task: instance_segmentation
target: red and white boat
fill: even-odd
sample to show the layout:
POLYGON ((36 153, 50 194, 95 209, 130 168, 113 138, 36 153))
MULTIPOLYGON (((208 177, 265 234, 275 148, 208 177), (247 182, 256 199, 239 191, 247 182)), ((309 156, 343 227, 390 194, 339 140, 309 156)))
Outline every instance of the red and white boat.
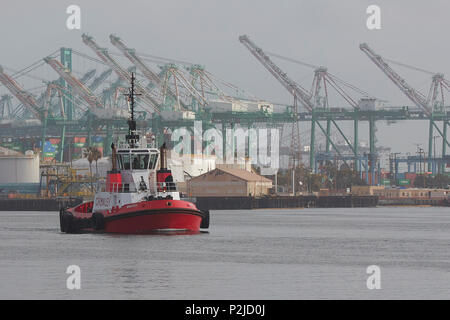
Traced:
POLYGON ((60 210, 60 227, 62 232, 70 233, 87 232, 91 231, 100 232, 130 234, 141 234, 164 231, 177 232, 199 232, 201 228, 209 228, 209 211, 203 211, 198 209, 195 204, 180 199, 180 195, 176 188, 171 172, 167 167, 167 160, 165 144, 160 149, 143 147, 139 146, 139 137, 136 132, 136 122, 134 118, 134 76, 133 74, 129 97, 131 108, 131 117, 129 121, 129 130, 124 147, 117 148, 112 144, 112 170, 108 171, 105 185, 100 187, 96 193, 93 201, 85 202, 75 207, 60 210))

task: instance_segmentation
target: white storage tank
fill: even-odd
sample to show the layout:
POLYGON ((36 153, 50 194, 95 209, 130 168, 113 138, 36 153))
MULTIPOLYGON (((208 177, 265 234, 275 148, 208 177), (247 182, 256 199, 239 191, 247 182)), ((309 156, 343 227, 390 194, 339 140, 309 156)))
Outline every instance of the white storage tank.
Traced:
POLYGON ((11 183, 39 183, 39 154, 36 154, 32 151, 28 151, 24 154, 15 151, 0 147, 0 184, 11 183))

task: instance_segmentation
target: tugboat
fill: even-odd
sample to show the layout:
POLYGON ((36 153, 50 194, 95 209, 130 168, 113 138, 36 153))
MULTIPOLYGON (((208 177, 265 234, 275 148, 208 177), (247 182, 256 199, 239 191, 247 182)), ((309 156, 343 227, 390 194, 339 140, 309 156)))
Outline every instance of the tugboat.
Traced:
POLYGON ((141 147, 136 129, 136 122, 134 117, 135 91, 134 85, 135 77, 132 73, 131 86, 127 95, 130 102, 131 115, 128 124, 129 128, 125 145, 117 147, 112 143, 112 170, 107 172, 106 183, 98 188, 93 201, 85 202, 77 206, 60 210, 59 215, 61 232, 70 233, 93 232, 99 232, 129 234, 144 234, 156 232, 196 233, 203 229, 209 228, 209 210, 203 211, 198 209, 195 204, 180 199, 180 194, 177 190, 171 171, 167 167, 167 156, 165 142, 160 149, 154 148, 141 147))

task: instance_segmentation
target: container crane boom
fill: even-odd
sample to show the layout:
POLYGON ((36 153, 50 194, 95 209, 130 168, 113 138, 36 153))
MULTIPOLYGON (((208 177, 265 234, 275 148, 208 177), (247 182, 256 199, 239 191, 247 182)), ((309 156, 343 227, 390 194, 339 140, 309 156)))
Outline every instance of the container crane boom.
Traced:
POLYGON ((91 110, 95 110, 98 108, 104 108, 103 104, 99 100, 91 91, 90 89, 85 86, 82 82, 77 79, 69 72, 66 69, 59 61, 53 58, 48 57, 43 60, 52 67, 59 75, 61 77, 71 86, 73 90, 85 100, 88 104, 91 110))
POLYGON ((33 96, 33 95, 24 90, 17 82, 4 72, 4 70, 0 65, 0 81, 20 102, 30 110, 37 119, 41 120, 45 119, 44 110, 39 104, 33 96))
MULTIPOLYGON (((131 81, 131 74, 126 70, 121 67, 116 60, 112 58, 107 49, 99 47, 92 37, 85 34, 82 35, 83 42, 93 50, 101 60, 105 63, 116 72, 121 79, 128 83, 132 82, 131 81)), ((160 105, 142 85, 137 82, 136 81, 135 85, 137 89, 142 95, 141 97, 143 101, 150 105, 155 112, 159 114, 161 109, 160 105)))
POLYGON ((371 61, 385 73, 404 94, 417 106, 424 111, 427 115, 431 115, 432 109, 430 108, 426 97, 408 84, 405 79, 395 72, 385 60, 365 43, 360 44, 360 49, 369 57, 371 61))
POLYGON ((96 72, 96 70, 94 69, 87 71, 80 79, 80 83, 81 81, 84 85, 85 84, 91 79, 95 76, 96 72))
POLYGON ((256 57, 271 74, 288 90, 292 95, 300 100, 306 108, 310 112, 314 109, 314 105, 311 100, 311 96, 309 92, 287 76, 287 74, 280 69, 269 57, 262 49, 258 47, 251 41, 247 35, 243 35, 239 37, 239 41, 246 46, 249 51, 256 57))
MULTIPOLYGON (((143 62, 141 58, 137 56, 135 49, 127 47, 122 40, 118 37, 114 35, 110 35, 110 40, 112 44, 116 47, 136 66, 151 83, 155 84, 160 87, 164 86, 163 82, 158 74, 154 72, 143 62)), ((185 79, 181 76, 179 79, 192 96, 196 98, 201 104, 206 104, 206 101, 202 95, 185 79)), ((177 100, 176 94, 169 88, 166 88, 166 92, 173 98, 177 100)), ((189 109, 183 101, 180 101, 181 107, 185 109, 189 109)))
MULTIPOLYGON (((293 96, 294 98, 294 120, 292 124, 291 148, 291 152, 289 160, 289 165, 293 170, 293 176, 294 174, 294 168, 300 166, 302 156, 301 151, 300 142, 299 119, 297 101, 299 99, 308 111, 312 112, 314 108, 313 102, 311 100, 311 94, 294 81, 288 77, 286 73, 281 70, 264 52, 264 51, 251 41, 247 35, 243 35, 239 37, 239 41, 247 47, 247 48, 263 65, 293 96)), ((292 179, 293 193, 295 193, 294 175, 292 179)))
POLYGON ((114 35, 110 35, 110 39, 111 43, 121 51, 144 75, 149 81, 160 86, 162 82, 158 75, 147 67, 140 58, 136 55, 135 50, 126 46, 120 38, 114 35))
POLYGON ((92 82, 88 87, 92 92, 96 90, 111 74, 112 73, 112 69, 108 69, 102 73, 92 81, 92 82))

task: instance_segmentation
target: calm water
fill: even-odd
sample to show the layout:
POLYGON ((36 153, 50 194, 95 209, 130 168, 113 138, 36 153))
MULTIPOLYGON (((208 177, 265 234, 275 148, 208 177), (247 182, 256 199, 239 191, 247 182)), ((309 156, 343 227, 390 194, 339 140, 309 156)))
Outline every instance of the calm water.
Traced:
POLYGON ((0 299, 16 298, 73 299, 85 298, 112 299, 313 299, 334 298, 351 299, 450 298, 450 208, 392 208, 259 210, 249 211, 212 211, 210 233, 175 236, 154 235, 142 236, 118 236, 102 234, 69 235, 60 233, 57 212, 0 212, 0 299), (81 290, 67 290, 65 269, 73 263, 81 267, 81 290), (378 265, 381 270, 381 290, 368 290, 366 268, 370 265, 378 265))

